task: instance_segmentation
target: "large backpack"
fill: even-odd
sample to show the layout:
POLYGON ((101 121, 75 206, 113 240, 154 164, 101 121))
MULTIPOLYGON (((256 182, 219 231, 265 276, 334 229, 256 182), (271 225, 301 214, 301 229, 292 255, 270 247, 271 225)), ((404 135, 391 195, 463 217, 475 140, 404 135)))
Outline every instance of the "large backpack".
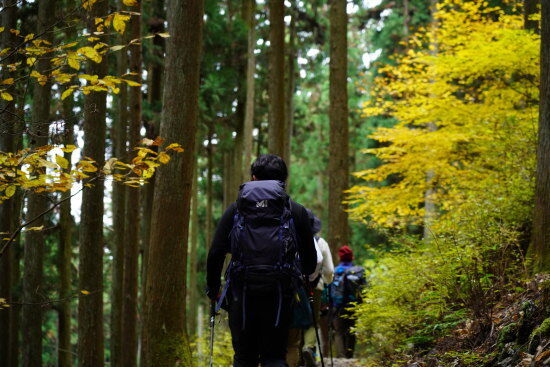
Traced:
POLYGON ((329 299, 331 306, 338 310, 348 305, 352 302, 360 301, 361 297, 361 291, 366 284, 365 271, 363 267, 359 266, 351 266, 342 272, 335 274, 334 280, 329 287, 329 299))
POLYGON ((289 288, 301 276, 299 272, 296 233, 291 211, 291 201, 284 189, 284 182, 270 180, 248 182, 241 185, 237 202, 237 206, 230 237, 232 259, 226 274, 226 290, 230 282, 234 291, 245 301, 247 292, 268 292, 277 291, 279 296, 279 304, 276 322, 278 326, 282 300, 283 291, 289 288))

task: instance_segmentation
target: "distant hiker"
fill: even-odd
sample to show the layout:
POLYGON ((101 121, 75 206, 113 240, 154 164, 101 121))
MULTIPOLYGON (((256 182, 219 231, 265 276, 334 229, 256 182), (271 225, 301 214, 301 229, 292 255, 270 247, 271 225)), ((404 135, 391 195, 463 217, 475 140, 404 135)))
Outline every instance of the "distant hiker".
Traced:
MULTIPOLYGON (((319 320, 321 304, 321 295, 324 287, 332 282, 334 273, 334 267, 330 250, 329 245, 323 238, 317 235, 321 231, 322 225, 322 221, 310 211, 309 212, 312 225, 312 230, 315 235, 314 239, 317 249, 322 254, 323 259, 319 267, 314 274, 310 275, 310 280, 313 291, 313 308, 314 317, 319 320)), ((316 337, 314 328, 311 327, 304 332, 304 342, 302 351, 305 365, 307 367, 315 366, 316 348, 316 337)))
MULTIPOLYGON (((300 291, 297 295, 297 302, 295 302, 293 312, 293 320, 289 334, 288 345, 287 361, 290 367, 297 367, 303 358, 305 366, 315 366, 315 358, 317 354, 315 347, 317 342, 314 325, 312 317, 315 315, 317 323, 319 321, 320 299, 321 293, 325 283, 328 284, 332 281, 334 268, 329 247, 325 240, 315 235, 314 239, 317 255, 317 265, 314 273, 309 276, 309 282, 307 291, 313 291, 313 311, 308 301, 307 303, 302 300, 303 297, 300 291)), ((319 218, 315 216, 311 210, 306 209, 311 223, 312 233, 317 234, 321 229, 321 222, 319 218)))
POLYGON ((340 263, 335 269, 334 280, 329 287, 329 299, 335 332, 335 340, 337 357, 344 358, 353 358, 356 339, 354 333, 350 330, 354 325, 354 320, 350 317, 351 313, 348 309, 351 303, 360 301, 361 291, 366 282, 364 268, 360 266, 354 266, 353 261, 353 252, 349 246, 342 246, 338 251, 340 263))
POLYGON ((316 265, 316 252, 308 215, 304 207, 290 199, 285 190, 285 183, 288 174, 286 164, 280 157, 273 155, 261 155, 251 166, 252 181, 242 184, 237 201, 226 210, 218 225, 207 260, 207 293, 210 299, 228 310, 234 353, 234 367, 257 367, 260 362, 263 367, 286 367, 286 353, 288 333, 291 320, 291 305, 293 295, 302 273, 308 275, 314 272, 316 265), (225 257, 229 252, 233 256, 226 274, 226 285, 220 295, 220 279, 225 257))

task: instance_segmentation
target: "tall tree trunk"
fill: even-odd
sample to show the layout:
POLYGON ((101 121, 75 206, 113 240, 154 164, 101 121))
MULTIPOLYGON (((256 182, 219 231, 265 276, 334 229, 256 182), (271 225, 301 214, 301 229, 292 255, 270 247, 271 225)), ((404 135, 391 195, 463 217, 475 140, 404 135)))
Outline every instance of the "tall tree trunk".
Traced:
POLYGON ((243 131, 243 165, 244 167, 242 181, 247 181, 249 178, 249 169, 252 159, 253 138, 254 116, 255 83, 256 59, 254 51, 256 44, 255 17, 256 11, 256 5, 255 0, 244 0, 244 10, 243 18, 248 28, 247 35, 247 47, 246 88, 246 92, 245 113, 243 131))
POLYGON ((542 0, 541 43, 541 86, 539 123, 538 134, 537 164, 536 179, 535 204, 533 230, 533 246, 532 253, 534 256, 536 271, 545 272, 550 271, 550 156, 550 3, 542 0))
MULTIPOLYGON (((189 298, 188 296, 190 313, 187 318, 188 324, 188 333, 192 336, 196 334, 196 329, 197 321, 196 319, 198 303, 197 274, 198 276, 197 261, 198 235, 198 227, 199 223, 198 216, 198 179, 199 175, 198 164, 198 150, 199 144, 195 144, 197 153, 195 173, 193 183, 191 207, 190 236, 191 245, 189 251, 190 260, 189 263, 189 298)), ((201 141, 197 138, 197 142, 201 141)))
MULTIPOLYGON (((20 334, 21 318, 21 306, 10 307, 9 339, 10 343, 9 348, 8 363, 7 367, 20 367, 21 335, 20 334)), ((12 288, 11 299, 17 301, 21 301, 22 293, 19 286, 21 283, 21 262, 23 254, 22 241, 22 237, 18 235, 12 245, 12 265, 11 272, 12 288)), ((16 151, 23 149, 23 141, 21 133, 24 128, 24 116, 25 96, 23 90, 24 86, 20 84, 18 93, 17 106, 14 117, 18 116, 15 121, 14 130, 15 134, 12 140, 16 151)), ((20 189, 14 196, 14 201, 15 205, 13 219, 12 228, 16 228, 22 221, 22 217, 24 197, 24 193, 20 189)))
MULTIPOLYGON (((7 367, 20 367, 20 336, 21 314, 21 310, 19 306, 10 307, 9 320, 9 343, 7 367)), ((20 263, 21 259, 21 251, 16 250, 12 250, 11 254, 12 260, 11 278, 12 282, 12 288, 11 299, 17 301, 20 297, 20 293, 15 291, 15 285, 18 285, 21 279, 20 263)), ((15 217, 17 221, 20 217, 21 205, 23 201, 23 193, 18 193, 15 201, 18 206, 15 210, 16 214, 15 217)), ((13 243, 14 249, 20 249, 21 241, 20 235, 13 243)), ((13 224, 19 224, 19 221, 18 221, 13 224)))
MULTIPOLYGON (((95 180, 90 187, 86 187, 83 191, 80 227, 79 248, 79 290, 84 290, 91 293, 79 297, 78 310, 78 362, 80 367, 96 367, 104 365, 103 307, 103 262, 104 240, 103 236, 104 184, 102 180, 95 180)), ((106 116, 106 92, 93 92, 84 97, 84 119, 83 123, 84 139, 83 156, 93 158, 99 167, 103 167, 105 160, 106 116)), ((92 31, 96 28, 94 18, 107 15, 108 5, 108 0, 98 0, 93 6, 88 19, 88 29, 92 31)), ((100 63, 89 62, 88 74, 102 77, 106 75, 107 69, 107 59, 105 56, 100 63)))
POLYGON ((410 15, 409 13, 410 11, 409 6, 410 8, 409 0, 403 0, 403 35, 405 39, 407 38, 409 34, 410 20, 410 15))
POLYGON ((337 248, 348 243, 348 218, 346 210, 346 205, 342 203, 345 198, 344 190, 348 188, 349 177, 348 118, 347 67, 347 27, 348 17, 346 11, 346 0, 332 0, 330 7, 330 88, 329 93, 330 105, 329 109, 330 127, 329 170, 329 203, 328 207, 329 217, 329 242, 333 254, 333 258, 337 258, 337 248))
POLYGON ((285 135, 284 146, 285 151, 284 155, 288 169, 290 172, 291 158, 291 143, 294 120, 294 97, 296 86, 296 61, 297 57, 296 52, 296 18, 295 5, 292 1, 292 8, 293 10, 289 30, 289 38, 287 62, 288 62, 288 71, 286 101, 285 135))
MULTIPOLYGON (((0 110, 5 112, 0 114, 0 151, 5 152, 13 152, 17 149, 14 143, 15 139, 17 122, 15 117, 15 102, 2 100, 0 103, 0 110)), ((14 281, 12 280, 15 248, 11 245, 0 259, 0 297, 10 301, 12 300, 13 288, 14 281)), ((11 4, 9 0, 3 0, 1 4, 5 7, 1 16, 1 24, 6 30, 0 36, 0 49, 12 48, 16 42, 15 35, 8 30, 15 29, 17 21, 17 7, 13 6, 5 6, 11 4)), ((10 350, 10 319, 14 311, 9 309, 0 311, 0 366, 10 366, 10 355, 13 351, 10 350)), ((10 233, 14 230, 16 197, 13 197, 0 204, 0 232, 10 233)), ((4 70, 0 79, 4 80, 9 78, 8 72, 4 70)), ((1 239, 0 243, 4 243, 1 239)))
MULTIPOLYGON (((139 188, 127 187, 126 199, 125 243, 124 260, 123 299, 122 332, 124 342, 122 350, 122 362, 124 367, 135 367, 137 360, 137 321, 138 287, 139 232, 140 227, 139 214, 140 209, 139 188)), ((141 123, 141 87, 129 87, 129 122, 128 139, 130 151, 139 144, 141 123)), ((135 43, 129 48, 130 54, 129 64, 132 79, 141 84, 142 67, 141 44, 135 43)), ((129 35, 132 40, 140 37, 141 16, 135 13, 130 20, 129 29, 129 35)), ((140 12, 140 3, 132 10, 140 12)))
MULTIPOLYGON (((153 51, 154 59, 150 66, 148 92, 148 101, 154 113, 153 121, 146 128, 148 138, 153 139, 157 137, 159 133, 162 107, 162 90, 164 71, 164 56, 165 42, 163 37, 156 35, 153 39, 153 51)), ((143 235, 142 238, 142 267, 141 271, 142 277, 142 309, 146 301, 146 296, 145 287, 147 274, 148 250, 150 241, 151 221, 151 216, 153 204, 155 184, 154 175, 149 181, 149 183, 142 188, 144 205, 143 209, 142 226, 143 235)), ((166 16, 164 5, 164 0, 153 1, 153 15, 149 22, 149 32, 153 34, 156 33, 162 33, 166 30, 164 25, 166 16)))
MULTIPOLYGON (((126 196, 127 188, 124 184, 115 183, 113 186, 113 216, 114 238, 112 272, 112 287, 110 337, 111 359, 111 363, 113 367, 122 367, 122 351, 123 339, 122 329, 123 285, 125 240, 126 196)), ((127 161, 127 147, 128 103, 128 86, 124 83, 120 85, 120 91, 116 99, 117 105, 117 114, 114 127, 113 142, 113 147, 114 155, 119 159, 123 161, 127 161)), ((127 50, 123 49, 117 53, 117 74, 121 76, 127 74, 128 68, 128 57, 127 50)), ((128 37, 124 34, 120 36, 120 43, 127 42, 128 37)), ((125 8, 121 0, 118 5, 121 10, 125 8)))
POLYGON ((285 120, 286 116, 285 111, 285 61, 284 18, 284 0, 268 0, 270 29, 269 36, 270 45, 269 58, 269 134, 269 152, 280 156, 286 160, 285 151, 285 139, 286 135, 285 130, 286 125, 285 120))
MULTIPOLYGON (((430 242, 433 238, 432 226, 437 216, 437 206, 434 200, 434 196, 436 192, 436 188, 434 185, 435 173, 433 169, 429 169, 426 173, 426 178, 427 188, 424 197, 424 207, 423 230, 423 242, 430 242)), ((432 20, 431 21, 431 27, 434 33, 437 28, 437 20, 435 16, 437 9, 438 0, 430 0, 430 8, 432 20)), ((432 56, 436 56, 438 52, 438 44, 434 41, 431 45, 431 49, 430 53, 432 56)), ((428 131, 433 132, 437 130, 437 125, 433 122, 428 122, 427 127, 428 131)), ((435 75, 432 81, 432 84, 435 80, 435 75)))
POLYGON ((230 205, 231 201, 231 186, 232 188, 231 182, 233 166, 233 151, 232 153, 233 147, 229 150, 223 152, 223 207, 226 208, 230 205))
POLYGON ((184 152, 173 156, 170 167, 161 167, 157 173, 154 201, 152 215, 146 291, 147 297, 143 338, 144 366, 153 366, 157 367, 181 365, 186 366, 193 364, 186 331, 185 308, 186 269, 189 213, 194 167, 194 152, 198 113, 199 74, 203 19, 203 0, 173 0, 168 3, 168 32, 171 36, 167 41, 163 106, 163 112, 160 135, 171 143, 179 143, 185 148, 184 152))
MULTIPOLYGON (((72 367, 71 325, 71 271, 72 243, 74 223, 71 213, 71 202, 70 198, 71 192, 68 191, 61 194, 61 200, 66 200, 61 204, 60 213, 59 234, 60 238, 59 245, 59 259, 60 297, 63 301, 59 306, 59 326, 58 367, 72 367)), ((77 121, 73 110, 74 106, 74 100, 71 95, 62 102, 62 111, 64 122, 64 145, 74 144, 74 126, 77 121)), ((64 158, 71 163, 72 153, 66 151, 64 158)), ((66 171, 70 171, 70 166, 66 171)))
POLYGON ((524 28, 539 33, 540 29, 539 22, 536 20, 530 19, 532 15, 537 14, 540 4, 540 0, 524 0, 524 28))
POLYGON ((208 124, 208 135, 207 158, 207 172, 206 195, 206 201, 207 199, 206 208, 206 245, 208 248, 211 246, 213 227, 213 144, 212 144, 214 132, 214 124, 211 120, 208 124))
POLYGON ((231 150, 232 158, 232 165, 233 167, 230 173, 231 175, 231 182, 229 196, 230 201, 234 201, 236 199, 238 190, 244 173, 243 158, 243 144, 244 136, 243 138, 244 115, 244 104, 239 103, 237 107, 237 116, 238 126, 236 131, 236 135, 234 139, 232 151, 231 150))
MULTIPOLYGON (((43 265, 45 240, 43 231, 29 231, 25 237, 23 287, 22 325, 23 366, 38 366, 42 364, 42 307, 39 303, 43 301, 43 265)), ((51 83, 47 82, 44 86, 37 84, 34 88, 32 120, 30 128, 31 138, 31 147, 38 147, 48 144, 51 94, 51 83)), ((55 17, 51 15, 55 13, 54 1, 49 0, 39 2, 37 34, 45 32, 43 38, 51 42, 53 38, 53 31, 52 27, 55 17)), ((47 209, 48 203, 47 198, 44 193, 36 194, 29 195, 27 207, 27 219, 34 218, 47 209)), ((50 68, 49 58, 41 58, 36 65, 36 70, 42 74, 47 73, 50 68)), ((45 223, 43 215, 37 220, 32 225, 40 228, 45 223)))

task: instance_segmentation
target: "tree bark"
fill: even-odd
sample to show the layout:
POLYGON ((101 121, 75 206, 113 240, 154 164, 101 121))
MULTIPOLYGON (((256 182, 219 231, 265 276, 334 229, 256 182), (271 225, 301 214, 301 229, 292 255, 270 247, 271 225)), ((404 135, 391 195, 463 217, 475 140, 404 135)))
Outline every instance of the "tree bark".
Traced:
MULTIPOLYGON (((96 180, 91 187, 84 187, 82 200, 79 245, 79 290, 84 290, 91 293, 79 297, 78 310, 78 362, 80 367, 93 367, 104 366, 103 305, 103 255, 104 249, 103 226, 104 198, 104 184, 102 180, 96 180)), ((84 138, 83 156, 90 157, 97 162, 98 167, 103 167, 105 160, 106 121, 106 92, 94 92, 85 96, 84 103, 84 119, 83 124, 84 138)), ((92 31, 96 28, 94 18, 105 16, 108 10, 108 0, 98 0, 93 6, 88 19, 88 29, 92 31)), ((102 77, 106 75, 107 69, 107 59, 105 56, 100 63, 89 62, 88 74, 102 77)))
MULTIPOLYGON (((433 238, 432 226, 438 215, 438 209, 434 197, 437 189, 434 185, 435 173, 433 169, 429 169, 426 173, 426 180, 427 188, 424 197, 424 207, 423 230, 423 242, 430 242, 433 238)), ((437 20, 435 15, 437 11, 437 0, 430 0, 431 23, 431 27, 434 33, 437 29, 437 20)), ((431 49, 430 53, 432 56, 436 56, 438 52, 438 44, 434 41, 431 45, 431 49)), ((427 130, 433 132, 437 130, 437 125, 433 122, 429 122, 427 125, 427 130)), ((435 79, 430 82, 435 82, 435 79)))
MULTIPOLYGON (((149 103, 153 111, 153 120, 146 128, 147 137, 154 140, 159 134, 162 105, 162 91, 164 71, 164 58, 165 42, 163 37, 156 35, 153 39, 153 51, 154 59, 150 66, 149 90, 148 97, 149 103)), ((142 240, 142 267, 141 271, 142 277, 141 281, 142 285, 142 298, 141 302, 143 309, 146 302, 146 295, 145 288, 147 273, 148 253, 148 249, 150 241, 151 223, 151 216, 153 204, 155 185, 155 178, 153 175, 146 186, 142 187, 144 205, 143 203, 142 229, 143 233, 142 240)), ((166 13, 164 7, 164 0, 153 1, 153 15, 149 22, 149 33, 163 33, 165 30, 164 22, 165 24, 166 13)))
MULTIPOLYGON (((140 209, 139 188, 128 187, 126 194, 126 204, 125 237, 123 294, 122 334, 123 338, 122 361, 124 367, 135 367, 137 362, 137 321, 138 287, 139 232, 140 227, 139 214, 140 209)), ((141 87, 129 87, 129 127, 128 134, 129 150, 127 156, 131 156, 130 152, 139 144, 141 123, 141 87)), ((129 47, 130 57, 129 62, 131 77, 135 82, 141 83, 142 68, 141 43, 135 43, 129 47)), ((135 14, 130 18, 129 29, 129 35, 131 39, 138 39, 141 34, 140 26, 141 22, 141 15, 135 14)), ((140 13, 140 3, 132 9, 140 13)))
MULTIPOLYGON (((17 122, 14 117, 15 113, 15 102, 2 100, 0 103, 0 110, 5 112, 0 115, 0 151, 5 152, 12 152, 16 151, 15 140, 17 122)), ((14 279, 12 279, 14 263, 14 252, 15 250, 12 244, 6 251, 0 260, 0 297, 5 299, 11 302, 13 291, 14 279)), ((11 337, 10 332, 10 319, 14 311, 10 309, 0 311, 0 366, 10 366, 10 355, 14 352, 10 348, 11 337)), ((0 49, 4 49, 13 47, 16 41, 14 34, 8 31, 11 29, 15 29, 17 21, 17 7, 13 6, 4 8, 1 18, 1 24, 6 30, 0 35, 0 49)), ((0 206, 0 232, 11 233, 14 229, 16 197, 13 197, 3 202, 0 206)), ((9 77, 8 72, 4 70, 0 78, 4 80, 9 77)), ((9 0, 2 0, 2 6, 6 6, 9 0)))
POLYGON ((329 170, 329 203, 328 207, 329 217, 329 242, 334 259, 337 259, 337 249, 341 246, 348 244, 348 216, 346 210, 347 206, 343 202, 345 198, 344 190, 348 189, 349 175, 348 128, 347 58, 347 27, 348 17, 346 11, 346 0, 333 0, 330 5, 330 88, 329 93, 330 105, 329 109, 330 127, 329 170))
POLYGON ((185 366, 192 365, 191 355, 186 330, 185 314, 186 284, 186 270, 189 214, 194 167, 194 151, 197 125, 200 57, 202 44, 203 8, 203 0, 173 0, 168 3, 168 32, 171 36, 167 41, 163 106, 163 112, 160 135, 171 143, 179 143, 185 148, 184 152, 173 156, 169 167, 161 167, 157 173, 152 217, 146 290, 147 299, 143 337, 144 365, 157 367, 181 365, 185 366))
POLYGON ((284 20, 284 0, 268 0, 268 6, 270 27, 269 36, 270 45, 269 58, 269 86, 268 90, 269 94, 269 139, 268 148, 270 153, 278 155, 286 160, 285 151, 285 141, 286 134, 285 129, 286 125, 285 120, 286 116, 285 111, 285 59, 284 20))
MULTIPOLYGON (((285 151, 284 155, 288 170, 290 173, 291 159, 291 147, 292 135, 294 120, 294 97, 296 86, 296 61, 297 57, 296 52, 296 12, 293 11, 291 15, 292 16, 289 29, 289 35, 288 54, 287 58, 288 66, 287 91, 286 96, 286 104, 285 135, 284 147, 285 151)), ((292 1, 292 9, 295 10, 295 5, 292 1)))
MULTIPOLYGON (((71 212, 71 201, 69 198, 71 194, 70 190, 61 194, 61 200, 64 200, 60 207, 59 256, 59 268, 60 288, 59 297, 63 300, 59 305, 59 326, 58 367, 72 367, 71 325, 71 264, 74 221, 71 212)), ((64 145, 74 144, 74 126, 77 122, 76 117, 73 111, 74 105, 74 100, 72 94, 62 102, 62 111, 64 122, 64 145)), ((66 151, 63 157, 71 163, 72 153, 66 151)), ((65 171, 70 172, 70 167, 65 171)))
POLYGON ((524 28, 530 30, 534 31, 536 33, 540 33, 540 28, 538 20, 531 20, 530 17, 538 12, 540 4, 540 0, 524 0, 524 28))
MULTIPOLYGON (((199 170, 195 167, 195 176, 193 181, 192 198, 191 204, 190 239, 191 245, 189 251, 190 260, 189 263, 190 270, 189 271, 189 306, 190 313, 187 319, 188 323, 188 334, 192 336, 196 335, 196 329, 197 321, 196 319, 198 303, 197 274, 198 276, 197 261, 198 235, 198 182, 199 170)), ((198 159, 196 159, 196 166, 198 165, 198 159)), ((195 152, 199 152, 197 148, 195 152)), ((198 144, 195 145, 198 149, 198 144)), ((198 142, 201 139, 197 139, 198 142)))
MULTIPOLYGON (((23 287, 22 326, 23 366, 38 366, 42 364, 42 307, 39 303, 43 301, 43 267, 45 239, 43 231, 29 231, 25 237, 23 287)), ((51 83, 47 82, 44 86, 36 84, 34 88, 32 120, 30 124, 31 148, 46 145, 48 141, 50 118, 51 83)), ((37 35, 45 32, 42 38, 50 42, 53 38, 53 31, 51 27, 55 19, 54 15, 54 0, 44 0, 39 3, 37 25, 37 35)), ((34 218, 47 209, 48 203, 47 198, 44 193, 35 193, 29 195, 27 207, 27 218, 34 218)), ((43 58, 36 62, 36 70, 42 74, 47 73, 50 68, 49 58, 43 58)), ((43 226, 45 221, 43 216, 32 224, 37 227, 43 226)))
MULTIPOLYGON (((124 271, 125 229, 126 208, 125 207, 127 186, 116 182, 113 186, 113 216, 114 238, 112 272, 112 291, 110 336, 111 362, 113 367, 122 367, 122 346, 124 338, 122 332, 123 277, 124 271)), ((123 161, 127 161, 127 147, 128 103, 128 88, 126 84, 122 83, 116 100, 117 104, 117 114, 115 122, 113 138, 113 147, 114 155, 119 159, 123 161)), ((127 74, 128 68, 128 57, 127 50, 123 49, 117 53, 117 74, 120 76, 127 74)), ((127 42, 127 36, 124 34, 119 37, 121 43, 127 42)), ((120 10, 125 9, 121 0, 118 5, 120 10)))
POLYGON ((207 167, 206 200, 207 200, 206 207, 206 246, 210 248, 212 239, 213 225, 213 146, 212 142, 214 133, 214 126, 213 122, 208 122, 208 135, 207 158, 207 167))
POLYGON ((256 44, 255 17, 256 11, 256 5, 255 0, 245 0, 243 16, 245 22, 248 28, 247 35, 247 53, 246 57, 247 61, 246 74, 246 91, 245 114, 243 130, 243 168, 244 166, 242 181, 246 181, 250 178, 249 170, 252 160, 253 132, 254 122, 255 77, 256 67, 256 59, 254 51, 256 44))
POLYGON ((535 266, 535 270, 541 272, 546 272, 550 270, 550 155, 550 4, 547 0, 542 2, 541 35, 541 69, 540 106, 538 136, 537 163, 536 178, 535 200, 532 253, 534 257, 535 266))

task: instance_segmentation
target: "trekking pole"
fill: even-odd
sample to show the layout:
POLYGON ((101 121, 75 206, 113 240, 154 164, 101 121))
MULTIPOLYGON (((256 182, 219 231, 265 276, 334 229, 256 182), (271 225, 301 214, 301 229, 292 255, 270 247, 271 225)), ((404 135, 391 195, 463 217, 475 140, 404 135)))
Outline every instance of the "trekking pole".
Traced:
POLYGON ((334 367, 333 359, 332 340, 333 335, 332 324, 333 320, 332 319, 332 307, 329 302, 328 324, 328 342, 331 365, 331 367, 334 367))
POLYGON ((327 292, 328 300, 328 305, 329 309, 328 314, 328 343, 330 359, 331 363, 331 367, 334 367, 333 361, 332 340, 333 333, 332 329, 333 325, 332 326, 333 320, 332 318, 333 314, 332 300, 331 297, 330 290, 329 288, 327 292))
POLYGON ((213 299, 211 302, 210 315, 210 356, 209 367, 213 367, 214 342, 215 319, 216 307, 216 303, 213 299))
POLYGON ((304 280, 306 287, 308 291, 308 298, 310 306, 315 333, 318 346, 319 353, 321 361, 321 367, 325 367, 323 355, 321 346, 321 342, 319 332, 316 316, 314 313, 314 307, 313 302, 314 304, 313 295, 313 289, 311 289, 310 285, 307 279, 304 276, 304 280))

